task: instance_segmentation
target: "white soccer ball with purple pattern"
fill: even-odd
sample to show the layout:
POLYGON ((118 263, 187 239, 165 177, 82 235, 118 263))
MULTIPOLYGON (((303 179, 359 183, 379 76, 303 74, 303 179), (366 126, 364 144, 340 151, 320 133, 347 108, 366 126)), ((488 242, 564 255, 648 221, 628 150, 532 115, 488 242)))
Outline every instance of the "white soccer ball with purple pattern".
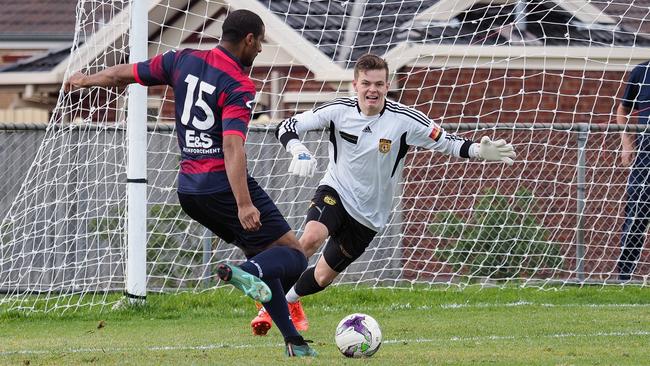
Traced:
POLYGON ((348 357, 358 358, 359 357, 369 357, 376 353, 381 344, 382 338, 381 330, 376 320, 367 314, 356 313, 347 316, 341 320, 336 329, 335 339, 337 346, 342 354, 348 357))

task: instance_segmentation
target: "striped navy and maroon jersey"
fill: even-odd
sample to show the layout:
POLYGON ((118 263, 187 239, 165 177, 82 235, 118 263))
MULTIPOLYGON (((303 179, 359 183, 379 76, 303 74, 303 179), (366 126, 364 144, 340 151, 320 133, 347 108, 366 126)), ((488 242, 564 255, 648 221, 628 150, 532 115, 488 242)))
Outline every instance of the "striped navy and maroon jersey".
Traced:
POLYGON ((178 192, 188 194, 207 194, 231 190, 226 174, 223 151, 223 136, 231 134, 239 135, 245 140, 252 110, 252 103, 255 97, 255 87, 237 58, 221 47, 208 50, 183 49, 178 51, 170 51, 134 65, 134 73, 137 82, 145 86, 160 85, 168 85, 172 87, 175 95, 175 112, 176 128, 181 157, 178 192))

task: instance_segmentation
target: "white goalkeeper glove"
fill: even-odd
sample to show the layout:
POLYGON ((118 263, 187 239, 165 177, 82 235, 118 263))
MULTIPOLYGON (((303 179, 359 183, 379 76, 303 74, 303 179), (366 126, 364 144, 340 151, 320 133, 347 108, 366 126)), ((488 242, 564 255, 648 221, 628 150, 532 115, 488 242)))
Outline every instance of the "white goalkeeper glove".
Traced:
POLYGON ((317 163, 315 159, 312 155, 310 151, 301 143, 297 143, 290 147, 289 152, 294 156, 290 164, 288 171, 291 174, 297 175, 303 177, 311 177, 315 172, 317 163))
POLYGON ((514 162, 513 159, 516 155, 513 146, 502 139, 493 141, 487 136, 483 136, 480 141, 479 150, 479 158, 488 161, 501 161, 511 166, 514 162))

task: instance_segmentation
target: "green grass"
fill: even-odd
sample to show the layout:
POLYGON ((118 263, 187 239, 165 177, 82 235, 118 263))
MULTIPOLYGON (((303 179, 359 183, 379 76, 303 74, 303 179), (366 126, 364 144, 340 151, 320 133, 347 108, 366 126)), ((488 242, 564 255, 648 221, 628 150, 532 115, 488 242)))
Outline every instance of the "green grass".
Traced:
POLYGON ((314 340, 314 348, 321 354, 315 359, 290 360, 284 357, 282 339, 275 326, 267 337, 254 337, 250 335, 249 322, 255 312, 251 301, 225 288, 200 294, 151 295, 143 308, 117 311, 85 309, 61 314, 27 314, 3 311, 0 315, 0 364, 23 365, 120 364, 155 365, 165 364, 246 365, 272 365, 282 363, 317 365, 554 365, 650 365, 650 290, 636 287, 591 287, 542 290, 526 289, 400 290, 354 288, 339 286, 305 299, 304 304, 312 326, 304 337, 314 340), (384 342, 378 353, 369 360, 346 359, 337 350, 333 341, 334 328, 342 317, 352 312, 365 312, 376 318, 382 327, 384 342))

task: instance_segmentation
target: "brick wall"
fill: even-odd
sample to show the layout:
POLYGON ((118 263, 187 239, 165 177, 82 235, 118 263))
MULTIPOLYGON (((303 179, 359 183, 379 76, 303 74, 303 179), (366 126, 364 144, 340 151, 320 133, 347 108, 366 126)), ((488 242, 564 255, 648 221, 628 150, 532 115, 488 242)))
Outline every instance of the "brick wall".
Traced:
POLYGON ((396 73, 402 92, 398 95, 403 103, 413 105, 433 118, 445 117, 445 122, 533 122, 580 122, 605 123, 613 118, 612 113, 616 97, 623 93, 621 82, 624 76, 623 72, 575 71, 508 70, 498 69, 456 69, 441 71, 428 71, 424 69, 407 69, 396 73))
MULTIPOLYGON (((523 187, 533 192, 539 222, 552 233, 548 240, 562 246, 562 252, 566 257, 562 268, 568 272, 556 273, 556 277, 572 277, 571 269, 575 268, 576 202, 576 132, 553 130, 534 131, 525 129, 517 131, 462 133, 464 137, 477 140, 484 134, 512 141, 518 153, 517 163, 511 168, 463 162, 427 152, 408 155, 403 204, 406 226, 404 245, 409 248, 404 265, 408 276, 415 278, 427 273, 451 273, 434 257, 430 257, 433 250, 452 244, 432 238, 427 232, 425 223, 433 221, 435 212, 451 207, 460 212, 469 212, 478 194, 488 187, 499 189, 499 193, 508 195, 523 187)), ((399 73, 402 90, 399 101, 414 106, 433 118, 444 118, 444 122, 466 122, 511 123, 524 122, 547 123, 613 123, 617 97, 622 95, 624 87, 621 82, 625 76, 622 72, 598 72, 478 69, 436 71, 410 70, 399 73)), ((613 271, 618 255, 628 170, 618 166, 620 138, 618 133, 590 133, 587 145, 585 228, 586 260, 584 270, 601 274, 613 271)), ((641 264, 636 273, 647 273, 649 266, 641 264)), ((649 258, 646 253, 640 261, 648 263, 649 258)))

